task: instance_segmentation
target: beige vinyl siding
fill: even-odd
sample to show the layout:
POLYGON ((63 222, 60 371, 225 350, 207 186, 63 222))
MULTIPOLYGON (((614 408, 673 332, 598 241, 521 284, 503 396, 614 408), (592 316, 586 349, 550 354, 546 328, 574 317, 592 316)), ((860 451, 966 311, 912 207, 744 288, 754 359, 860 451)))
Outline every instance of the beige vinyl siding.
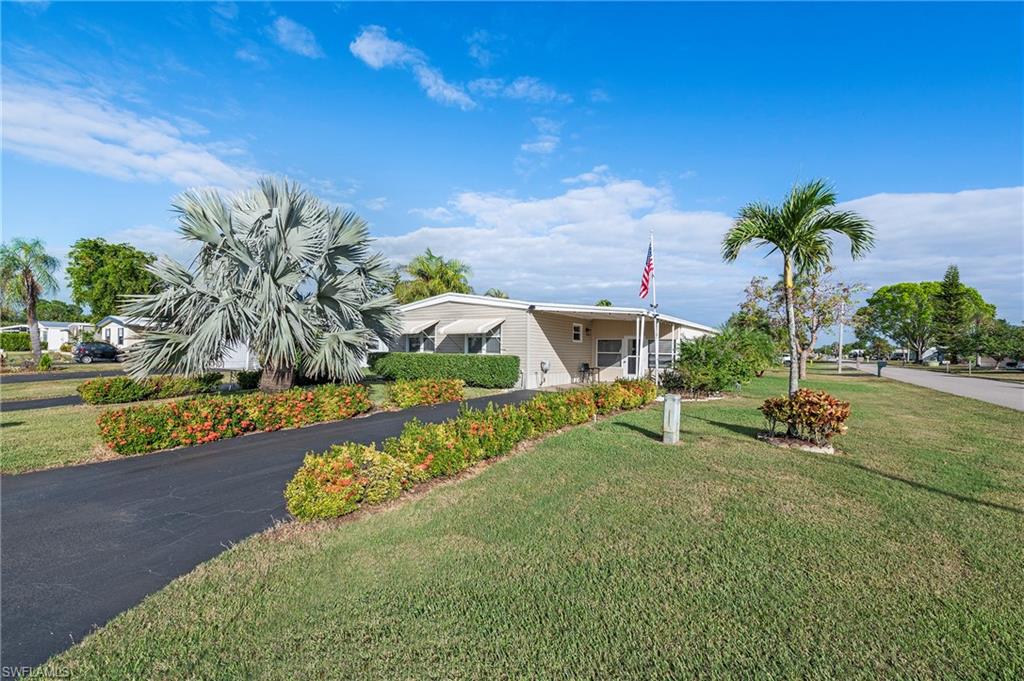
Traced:
MULTIPOLYGON (((463 319, 487 319, 504 318, 501 328, 501 354, 525 356, 526 344, 526 320, 527 312, 524 310, 477 304, 453 302, 443 302, 402 313, 407 322, 438 320, 434 332, 435 336, 436 352, 460 353, 464 352, 464 335, 445 336, 441 333, 441 329, 448 324, 463 319)), ((400 339, 391 346, 392 351, 405 351, 404 342, 400 339)))
POLYGON ((97 341, 108 342, 116 347, 126 348, 142 340, 141 331, 137 331, 129 327, 111 322, 97 328, 94 338, 97 341), (123 343, 118 345, 118 330, 122 328, 124 329, 123 343), (110 334, 110 338, 106 338, 105 333, 109 328, 110 334))
POLYGON ((586 329, 591 328, 592 321, 552 313, 536 312, 529 316, 530 327, 529 331, 530 347, 529 366, 527 372, 528 385, 539 386, 543 378, 543 385, 560 385, 570 383, 578 377, 581 362, 594 365, 593 335, 587 335, 586 329), (582 343, 575 343, 572 339, 572 323, 581 323, 584 328, 582 343), (551 367, 545 376, 540 369, 542 361, 548 361, 551 367))

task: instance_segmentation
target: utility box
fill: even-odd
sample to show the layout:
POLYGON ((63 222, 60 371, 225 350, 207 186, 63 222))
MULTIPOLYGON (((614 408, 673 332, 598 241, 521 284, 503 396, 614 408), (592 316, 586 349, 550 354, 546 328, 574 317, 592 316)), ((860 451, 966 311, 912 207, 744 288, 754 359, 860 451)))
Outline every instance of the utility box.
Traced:
POLYGON ((663 435, 663 443, 668 444, 674 444, 679 443, 681 398, 678 394, 667 393, 664 398, 663 435))
POLYGON ((882 369, 887 365, 887 361, 883 360, 878 360, 876 364, 877 368, 877 377, 881 377, 882 373, 882 369))

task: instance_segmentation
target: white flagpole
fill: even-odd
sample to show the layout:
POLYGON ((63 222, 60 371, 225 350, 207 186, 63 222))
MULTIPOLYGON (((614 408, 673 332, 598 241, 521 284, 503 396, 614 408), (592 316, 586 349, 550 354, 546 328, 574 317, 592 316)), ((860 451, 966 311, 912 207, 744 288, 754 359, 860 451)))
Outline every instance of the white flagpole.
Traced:
MULTIPOLYGON (((660 384, 659 374, 660 366, 660 328, 657 305, 656 294, 656 267, 653 267, 651 277, 651 307, 654 314, 654 321, 653 325, 654 331, 654 353, 655 357, 654 376, 656 387, 660 384)), ((654 264, 654 232, 651 228, 650 237, 650 243, 652 262, 652 267, 654 264)))

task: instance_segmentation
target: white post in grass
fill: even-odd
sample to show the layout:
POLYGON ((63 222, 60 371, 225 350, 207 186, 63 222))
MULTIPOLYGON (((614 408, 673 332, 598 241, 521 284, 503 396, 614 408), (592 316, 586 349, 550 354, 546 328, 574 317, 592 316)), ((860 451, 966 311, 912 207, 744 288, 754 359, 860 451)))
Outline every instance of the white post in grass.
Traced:
POLYGON ((845 305, 845 301, 840 301, 840 312, 838 344, 838 373, 841 374, 843 367, 843 339, 844 325, 845 305))
POLYGON ((664 412, 663 419, 663 443, 668 444, 675 444, 679 442, 681 397, 677 394, 667 393, 664 398, 663 408, 664 412))

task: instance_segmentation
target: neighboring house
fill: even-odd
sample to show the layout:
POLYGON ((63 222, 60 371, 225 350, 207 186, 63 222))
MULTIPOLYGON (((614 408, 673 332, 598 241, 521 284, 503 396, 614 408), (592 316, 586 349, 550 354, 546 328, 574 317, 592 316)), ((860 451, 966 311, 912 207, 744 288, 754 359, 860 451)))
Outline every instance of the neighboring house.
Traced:
POLYGON ((142 333, 154 325, 149 318, 137 317, 107 316, 100 320, 96 326, 95 340, 108 343, 118 348, 127 348, 142 339, 142 333))
MULTIPOLYGON (((39 328, 41 349, 58 352, 63 344, 76 342, 80 338, 83 331, 94 329, 93 324, 86 322, 68 322, 46 321, 41 320, 37 322, 39 328)), ((25 324, 16 324, 0 328, 0 332, 29 332, 29 326, 25 324)))
MULTIPOLYGON (((653 344, 655 317, 649 309, 530 302, 471 295, 448 293, 401 306, 404 321, 403 335, 390 347, 390 351, 516 355, 520 357, 520 386, 528 388, 567 384, 581 380, 584 369, 590 368, 598 380, 607 381, 622 377, 641 377, 654 368, 655 352, 653 344), (638 339, 644 338, 643 349, 638 352, 638 339)), ((662 369, 671 366, 678 341, 716 333, 715 329, 666 314, 659 314, 659 361, 662 369)))

